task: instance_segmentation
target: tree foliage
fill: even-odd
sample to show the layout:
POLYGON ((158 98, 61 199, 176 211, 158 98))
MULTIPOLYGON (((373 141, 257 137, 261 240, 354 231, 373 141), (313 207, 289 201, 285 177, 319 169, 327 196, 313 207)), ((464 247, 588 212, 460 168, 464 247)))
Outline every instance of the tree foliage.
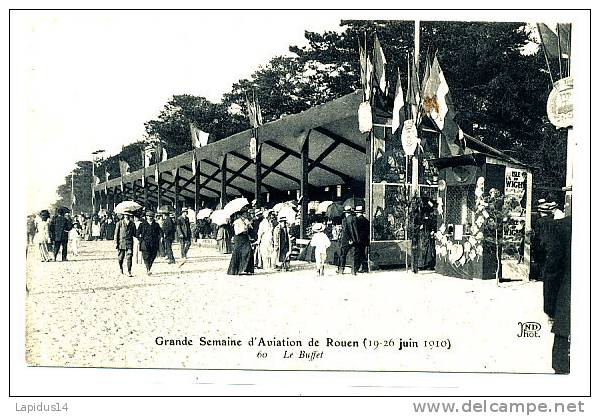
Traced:
MULTIPOLYGON (((457 22, 434 22, 421 22, 421 49, 420 60, 421 76, 427 59, 437 54, 450 89, 457 112, 456 119, 463 130, 486 143, 534 167, 534 183, 549 186, 563 186, 566 164, 566 142, 564 132, 558 131, 549 123, 545 111, 547 97, 551 87, 542 52, 523 54, 523 47, 533 41, 525 23, 457 22)), ((372 21, 348 20, 340 22, 341 30, 321 33, 305 32, 306 46, 290 46, 291 56, 277 56, 259 68, 248 78, 237 81, 218 104, 204 98, 185 94, 173 96, 165 105, 158 117, 145 123, 146 135, 163 140, 170 158, 192 148, 189 127, 191 121, 210 135, 210 141, 219 140, 250 127, 245 112, 245 93, 252 89, 257 93, 265 122, 302 111, 360 89, 359 75, 358 44, 367 42, 368 50, 372 48, 373 34, 377 33, 388 63, 387 67, 388 91, 394 91, 399 68, 404 91, 407 86, 407 68, 414 41, 414 21, 372 21)), ((102 166, 109 171, 111 179, 119 176, 118 159, 125 159, 133 171, 141 167, 141 149, 144 141, 141 137, 137 142, 124 146, 119 154, 109 157, 102 166)), ((385 105, 391 110, 392 98, 390 93, 385 105)))
MULTIPOLYGON (((78 161, 75 168, 72 172, 73 176, 73 188, 76 199, 73 209, 74 212, 92 212, 92 163, 88 161, 78 161)), ((59 207, 63 206, 71 209, 71 172, 65 179, 65 183, 59 186, 57 190, 58 197, 51 209, 55 210, 59 207)))

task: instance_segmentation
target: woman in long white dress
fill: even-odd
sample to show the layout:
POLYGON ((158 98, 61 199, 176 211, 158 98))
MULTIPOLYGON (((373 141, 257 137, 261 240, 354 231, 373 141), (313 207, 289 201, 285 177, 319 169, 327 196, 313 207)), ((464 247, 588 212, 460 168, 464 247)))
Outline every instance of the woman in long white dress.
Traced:
POLYGON ((36 228, 36 233, 34 237, 34 242, 38 247, 40 255, 40 260, 43 262, 47 262, 51 261, 51 258, 48 247, 48 243, 50 242, 49 229, 49 215, 48 211, 45 210, 40 213, 40 216, 36 218, 35 224, 36 228))
POLYGON ((262 263, 263 268, 268 270, 274 268, 273 247, 273 231, 274 227, 273 222, 274 213, 270 213, 260 222, 257 237, 258 250, 262 263))

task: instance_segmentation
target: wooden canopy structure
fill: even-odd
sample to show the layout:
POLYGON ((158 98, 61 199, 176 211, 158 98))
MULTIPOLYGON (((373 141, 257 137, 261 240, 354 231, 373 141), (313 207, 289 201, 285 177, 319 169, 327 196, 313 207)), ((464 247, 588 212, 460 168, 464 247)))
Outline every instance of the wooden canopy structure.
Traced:
POLYGON ((369 134, 359 133, 357 116, 358 107, 362 100, 362 91, 358 90, 341 98, 265 124, 256 129, 257 140, 252 140, 255 133, 251 128, 221 140, 187 152, 162 162, 94 186, 96 209, 103 207, 108 208, 123 200, 133 200, 147 207, 157 207, 164 203, 172 203, 178 211, 183 201, 193 200, 195 210, 199 209, 206 198, 218 198, 222 204, 235 197, 242 196, 257 200, 258 207, 263 202, 265 193, 275 195, 296 189, 301 195, 301 218, 305 219, 309 198, 318 199, 323 196, 318 194, 325 187, 338 185, 353 186, 365 186, 365 158, 367 154, 369 134))

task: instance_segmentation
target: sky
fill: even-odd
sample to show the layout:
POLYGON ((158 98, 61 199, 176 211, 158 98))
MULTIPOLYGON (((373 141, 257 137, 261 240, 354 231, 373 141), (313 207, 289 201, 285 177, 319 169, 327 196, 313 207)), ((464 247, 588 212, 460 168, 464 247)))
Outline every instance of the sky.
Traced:
POLYGON ((249 77, 258 67, 277 55, 286 54, 290 44, 304 44, 304 30, 319 31, 339 29, 340 16, 336 14, 301 12, 269 15, 263 11, 259 22, 249 12, 165 11, 105 12, 93 11, 14 12, 11 19, 11 141, 24 140, 26 158, 24 162, 28 178, 26 197, 28 211, 36 211, 47 207, 56 200, 55 191, 79 160, 89 160, 93 151, 104 148, 109 154, 116 154, 123 145, 142 138, 144 133, 144 122, 155 118, 166 103, 175 94, 190 94, 204 97, 216 102, 240 79, 249 77), (35 168, 44 166, 44 175, 38 175, 35 168))

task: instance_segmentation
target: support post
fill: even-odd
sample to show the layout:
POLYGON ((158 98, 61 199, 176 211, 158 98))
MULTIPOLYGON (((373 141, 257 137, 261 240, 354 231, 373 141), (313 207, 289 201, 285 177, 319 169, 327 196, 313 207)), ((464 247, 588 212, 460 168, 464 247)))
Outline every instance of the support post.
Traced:
POLYGON ((137 202, 137 192, 138 190, 137 181, 133 180, 135 181, 132 181, 132 190, 133 196, 132 200, 136 202, 137 202))
POLYGON ((255 145, 255 155, 256 153, 255 162, 255 192, 256 208, 260 208, 262 206, 261 195, 262 182, 261 161, 261 150, 262 146, 259 145, 258 136, 258 129, 254 127, 255 145))
POLYGON ((157 183, 157 209, 160 208, 161 204, 161 178, 162 174, 163 173, 159 172, 157 178, 158 178, 157 183))
POLYGON ((524 263, 527 268, 527 274, 523 277, 525 281, 529 281, 531 272, 531 241, 532 227, 531 214, 532 208, 533 176, 531 172, 527 172, 526 181, 526 206, 525 223, 525 227, 523 231, 525 236, 524 253, 523 252, 524 259, 524 263))
POLYGON ((148 208, 148 204, 149 200, 148 195, 148 183, 146 175, 146 170, 144 167, 143 176, 144 174, 143 183, 143 199, 144 207, 147 208, 148 208))
POLYGON ((180 191, 179 184, 179 168, 176 168, 175 172, 174 181, 174 206, 175 212, 179 213, 180 209, 179 204, 179 195, 180 191))
POLYGON ((227 202, 226 186, 227 178, 227 154, 226 152, 223 156, 221 164, 221 208, 223 208, 227 202))
POLYGON ((566 216, 572 216, 572 197, 573 175, 573 156, 575 152, 575 145, 574 138, 572 134, 573 128, 569 127, 567 130, 567 166, 566 170, 565 195, 564 211, 566 216))
POLYGON ((201 203, 200 197, 201 195, 201 181, 200 183, 201 175, 200 168, 201 168, 199 159, 198 158, 195 162, 195 172, 194 183, 195 185, 194 202, 196 213, 200 209, 201 203))
POLYGON ((301 219, 300 238, 306 238, 306 228, 308 224, 308 197, 309 199, 308 190, 308 177, 309 155, 309 145, 310 129, 305 138, 301 152, 301 178, 300 185, 301 205, 300 203, 301 211, 301 219))

